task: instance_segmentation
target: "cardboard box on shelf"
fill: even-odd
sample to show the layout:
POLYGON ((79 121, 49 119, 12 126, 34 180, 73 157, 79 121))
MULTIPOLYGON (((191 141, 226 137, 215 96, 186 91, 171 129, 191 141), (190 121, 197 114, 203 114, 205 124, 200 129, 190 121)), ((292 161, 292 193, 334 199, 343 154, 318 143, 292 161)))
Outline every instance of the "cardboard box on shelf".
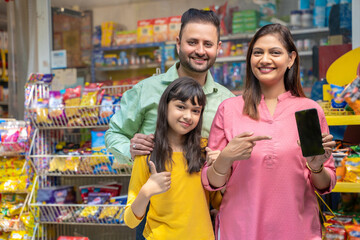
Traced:
POLYGON ((114 36, 114 38, 113 45, 117 46, 133 44, 136 44, 137 40, 137 34, 136 30, 132 30, 134 31, 117 31, 114 36))
POLYGON ((125 29, 119 24, 112 21, 108 21, 110 22, 103 22, 101 25, 101 46, 104 47, 109 47, 112 45, 114 34, 116 31, 120 31, 125 29))
POLYGON ((154 19, 149 19, 147 20, 139 20, 137 24, 137 42, 140 43, 148 43, 153 42, 153 27, 154 19))
POLYGON ((168 41, 175 41, 177 36, 179 35, 179 33, 181 26, 181 16, 172 16, 168 18, 168 41))
POLYGON ((156 18, 155 20, 154 18, 153 31, 153 36, 154 42, 163 42, 168 40, 168 24, 169 18, 156 18))

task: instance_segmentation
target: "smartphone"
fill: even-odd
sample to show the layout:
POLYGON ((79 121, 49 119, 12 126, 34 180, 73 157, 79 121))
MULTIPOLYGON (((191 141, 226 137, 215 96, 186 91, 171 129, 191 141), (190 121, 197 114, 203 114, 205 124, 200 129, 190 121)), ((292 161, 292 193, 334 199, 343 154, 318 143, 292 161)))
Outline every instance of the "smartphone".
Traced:
POLYGON ((325 152, 322 145, 322 138, 320 125, 317 110, 314 108, 310 109, 299 111, 295 112, 296 121, 299 135, 302 154, 305 157, 320 155, 324 154, 325 152))

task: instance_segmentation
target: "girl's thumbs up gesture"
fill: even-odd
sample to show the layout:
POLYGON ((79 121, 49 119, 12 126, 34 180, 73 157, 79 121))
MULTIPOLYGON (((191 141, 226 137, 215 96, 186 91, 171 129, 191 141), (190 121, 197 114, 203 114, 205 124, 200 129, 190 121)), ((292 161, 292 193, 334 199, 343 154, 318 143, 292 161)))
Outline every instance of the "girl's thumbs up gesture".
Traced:
POLYGON ((171 181, 171 173, 169 172, 162 172, 158 173, 156 170, 155 164, 151 161, 149 161, 149 164, 151 176, 150 177, 146 183, 146 188, 149 189, 149 193, 150 197, 154 195, 160 194, 165 192, 169 190, 170 189, 171 181))

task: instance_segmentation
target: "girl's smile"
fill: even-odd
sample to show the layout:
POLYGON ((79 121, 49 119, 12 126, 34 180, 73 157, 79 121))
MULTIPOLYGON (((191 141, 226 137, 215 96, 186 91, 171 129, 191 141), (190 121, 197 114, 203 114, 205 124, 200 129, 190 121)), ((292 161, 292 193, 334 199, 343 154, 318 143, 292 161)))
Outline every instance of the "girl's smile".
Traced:
POLYGON ((178 137, 182 138, 186 134, 194 129, 197 125, 199 121, 201 114, 202 107, 198 105, 196 98, 195 101, 196 102, 195 106, 189 98, 186 102, 179 100, 171 100, 168 104, 168 125, 169 123, 168 135, 169 139, 172 137, 178 137))

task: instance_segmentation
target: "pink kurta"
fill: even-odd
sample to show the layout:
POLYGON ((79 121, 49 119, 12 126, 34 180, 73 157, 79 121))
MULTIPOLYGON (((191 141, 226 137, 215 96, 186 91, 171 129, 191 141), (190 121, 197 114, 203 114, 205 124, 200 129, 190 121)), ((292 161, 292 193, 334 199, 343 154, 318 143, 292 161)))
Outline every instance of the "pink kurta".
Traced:
MULTIPOLYGON (((225 100, 219 107, 213 122, 209 138, 209 147, 214 150, 222 150, 233 137, 243 132, 254 132, 254 136, 259 135, 270 135, 272 140, 257 141, 249 160, 234 161, 232 174, 227 184, 218 216, 221 240, 280 240, 284 239, 299 240, 321 239, 321 226, 318 213, 318 206, 314 188, 310 180, 310 171, 305 167, 306 159, 302 157, 301 150, 297 143, 298 135, 294 112, 310 108, 317 108, 322 132, 328 132, 328 128, 323 111, 317 103, 309 99, 291 96, 290 91, 278 96, 278 102, 274 115, 270 115, 263 97, 259 106, 260 120, 256 121, 242 114, 244 102, 242 96, 225 100)), ((331 177, 331 183, 329 188, 318 193, 327 193, 333 188, 336 182, 335 168, 332 156, 323 166, 328 171, 331 177)), ((204 167, 202 174, 203 185, 209 190, 214 190, 209 184, 206 174, 208 167, 204 167)))

